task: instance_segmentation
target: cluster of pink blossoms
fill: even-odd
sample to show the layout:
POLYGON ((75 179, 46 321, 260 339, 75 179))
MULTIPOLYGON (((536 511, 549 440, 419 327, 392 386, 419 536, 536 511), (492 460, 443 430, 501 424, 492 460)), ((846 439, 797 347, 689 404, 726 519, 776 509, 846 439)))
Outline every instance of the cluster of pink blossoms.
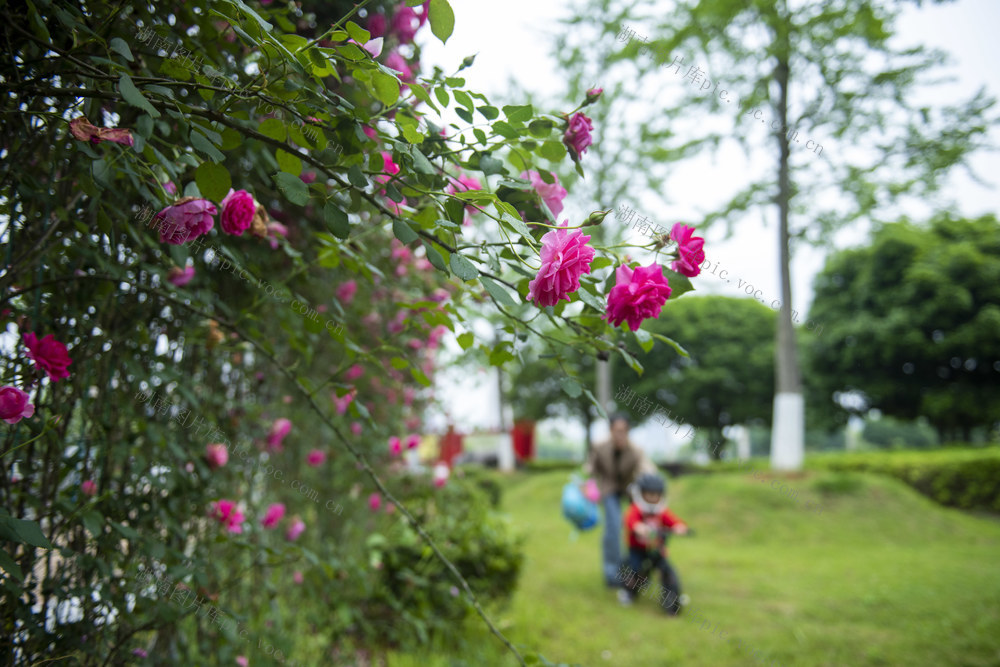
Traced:
MULTIPOLYGON (((45 372, 50 381, 54 382, 70 377, 68 367, 72 361, 64 344, 56 340, 53 334, 49 334, 40 339, 35 333, 29 332, 22 335, 22 341, 27 351, 25 356, 32 361, 37 369, 45 372)), ((18 423, 21 419, 33 417, 36 408, 30 401, 30 395, 25 391, 15 386, 2 386, 0 390, 0 419, 9 424, 18 423)))
MULTIPOLYGON (((563 299, 570 300, 569 295, 580 288, 580 276, 591 271, 590 265, 596 251, 586 243, 592 238, 577 230, 573 232, 560 228, 548 232, 542 237, 541 266, 537 275, 529 284, 529 299, 542 307, 553 306, 563 299)), ((615 273, 616 283, 609 293, 605 318, 616 327, 626 321, 631 330, 636 331, 645 319, 657 318, 670 295, 671 289, 660 265, 652 262, 649 266, 632 268, 625 264, 618 266, 615 273)), ((693 236, 694 228, 678 223, 672 228, 671 237, 677 244, 677 259, 672 262, 671 269, 688 277, 694 277, 700 273, 700 264, 704 261, 703 238, 693 236)))
MULTIPOLYGON (((214 226, 214 217, 218 212, 216 205, 207 199, 191 197, 185 197, 161 210, 155 217, 159 224, 160 234, 160 242, 176 245, 181 245, 209 232, 214 226)), ((254 225, 256 219, 259 229, 268 230, 266 215, 262 208, 246 190, 231 190, 221 202, 222 210, 220 220, 223 231, 231 235, 240 236, 254 225)))

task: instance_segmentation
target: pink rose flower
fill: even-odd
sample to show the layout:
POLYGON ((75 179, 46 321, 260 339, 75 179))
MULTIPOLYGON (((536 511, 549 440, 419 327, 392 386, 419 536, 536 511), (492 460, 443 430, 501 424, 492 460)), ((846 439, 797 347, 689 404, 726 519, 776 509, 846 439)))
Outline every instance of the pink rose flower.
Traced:
POLYGON ((29 402, 29 394, 13 386, 5 386, 0 389, 0 418, 9 424, 14 424, 18 422, 23 418, 31 417, 34 413, 34 408, 33 404, 29 402))
POLYGON ((128 146, 134 146, 134 140, 129 129, 120 128, 99 128, 91 124, 86 117, 78 117, 69 123, 69 131, 76 140, 86 141, 95 145, 104 141, 108 141, 128 146))
POLYGON ((701 270, 700 265, 705 261, 705 254, 703 250, 704 238, 700 237, 693 237, 694 228, 676 222, 670 233, 670 238, 678 244, 678 259, 672 262, 671 269, 688 277, 694 277, 700 274, 701 270))
POLYGON ((285 515, 286 507, 281 503, 274 503, 267 508, 265 516, 261 521, 262 526, 266 529, 273 529, 285 515))
POLYGON ((397 50, 392 50, 387 56, 385 60, 385 66, 400 73, 399 80, 406 82, 412 81, 413 73, 406 60, 397 50))
POLYGON ((396 436, 391 436, 389 439, 389 448, 392 455, 399 455, 402 450, 402 444, 400 438, 396 436))
POLYGON ((97 491, 97 487, 96 483, 90 480, 87 480, 81 483, 81 490, 84 494, 88 496, 92 496, 96 495, 97 491))
POLYGON ((289 541, 296 541, 305 529, 306 525, 299 517, 295 517, 286 532, 286 539, 289 541))
POLYGON ((364 368, 359 364, 354 364, 349 368, 345 374, 345 380, 352 381, 360 377, 364 374, 364 368))
POLYGON ((385 183, 391 180, 391 176, 399 173, 400 168, 392 159, 392 154, 387 151, 382 151, 381 154, 384 164, 383 169, 383 174, 375 176, 374 180, 380 183, 385 183))
POLYGON ((382 37, 385 35, 387 23, 386 17, 382 14, 375 13, 370 17, 366 28, 373 38, 382 37))
POLYGON ((160 233, 159 239, 161 243, 179 245, 205 234, 214 227, 214 216, 218 212, 215 206, 210 200, 187 197, 175 204, 162 209, 155 217, 159 225, 160 233))
POLYGON ((305 171, 300 174, 300 179, 307 185, 312 183, 316 181, 317 176, 315 172, 311 171, 305 171))
POLYGON ((351 431, 354 436, 360 436, 362 432, 362 425, 358 422, 352 422, 350 426, 351 431))
POLYGON ((619 266, 616 271, 616 283, 609 293, 606 318, 616 327, 626 320, 632 332, 637 330, 644 319, 658 317, 662 307, 672 291, 659 265, 654 263, 646 267, 639 267, 633 271, 626 265, 619 266))
POLYGON ((174 183, 168 180, 168 181, 162 183, 162 186, 166 192, 172 195, 177 195, 177 189, 174 183))
POLYGON ((302 584, 303 582, 303 576, 301 572, 296 570, 293 574, 293 579, 294 583, 298 584, 302 584))
POLYGON ((572 152, 575 159, 579 159, 582 155, 592 143, 592 138, 590 133, 593 129, 592 121, 585 115, 581 112, 577 112, 570 120, 567 128, 564 134, 563 140, 566 145, 572 152))
POLYGON ((411 387, 404 387, 403 391, 403 395, 404 405, 408 407, 411 406, 415 398, 415 390, 411 387))
POLYGON ((195 274, 195 269, 193 266, 189 266, 181 270, 179 267, 171 267, 168 272, 167 281, 176 286, 184 286, 192 280, 195 274))
POLYGON ((481 190, 484 188, 479 180, 465 174, 461 174, 454 178, 458 182, 457 185, 451 183, 447 186, 445 191, 449 193, 463 192, 473 190, 481 190))
POLYGON ((222 499, 213 503, 213 507, 210 516, 226 526, 228 532, 239 534, 243 532, 242 525, 244 521, 244 515, 237 507, 235 502, 230 500, 222 499))
POLYGON ((419 416, 413 416, 408 418, 405 422, 406 428, 414 430, 419 428, 422 422, 419 416))
POLYGON ((406 443, 406 447, 409 451, 418 447, 420 443, 420 438, 417 434, 412 434, 407 437, 406 443))
POLYGON ((345 305, 347 305, 351 303, 357 291, 357 284, 355 280, 348 280, 338 286, 335 292, 336 298, 345 305))
POLYGON ((376 492, 371 494, 368 499, 369 508, 373 511, 377 511, 381 507, 382 501, 380 494, 376 492))
POLYGON ((276 249, 279 245, 278 236, 287 237, 288 233, 287 227, 279 222, 272 221, 267 223, 266 227, 268 240, 272 249, 276 249))
POLYGON ((400 44, 408 44, 412 42, 416 33, 427 19, 427 13, 429 4, 429 0, 422 5, 423 10, 422 14, 417 14, 412 7, 400 6, 394 14, 390 28, 390 32, 396 36, 400 44))
POLYGON ((525 178, 530 180, 534 188, 554 216, 558 216, 563 209, 563 199, 567 196, 567 191, 559 183, 558 177, 552 173, 554 179, 553 184, 547 184, 536 170, 526 171, 521 173, 521 178, 525 178))
POLYGON ((236 663, 241 667, 248 667, 249 664, 248 659, 246 656, 241 655, 236 657, 236 663))
POLYGON ((313 467, 321 466, 326 460, 326 453, 319 449, 315 449, 310 451, 307 457, 307 464, 313 467))
POLYGON ((342 397, 338 397, 335 392, 331 394, 331 399, 335 406, 337 414, 341 415, 345 414, 349 406, 354 399, 356 394, 356 389, 353 389, 342 397))
POLYGON ((591 103, 600 97, 603 92, 603 88, 593 88, 586 91, 586 96, 588 103, 591 103))
POLYGON ((568 231, 560 228, 547 232, 542 238, 542 248, 540 252, 541 266, 535 279, 529 283, 529 299, 536 302, 542 307, 555 305, 563 298, 570 301, 567 295, 579 289, 579 279, 582 274, 590 272, 590 264, 594 257, 595 250, 587 244, 591 237, 583 234, 581 230, 568 231))
POLYGON ((363 129, 364 134, 370 139, 375 140, 377 136, 377 131, 373 128, 369 126, 365 125, 363 129))
POLYGON ((223 231, 229 234, 239 236, 251 226, 257 206, 252 195, 244 190, 233 191, 231 188, 226 197, 222 200, 221 205, 223 209, 220 218, 220 223, 223 231))
POLYGON ((228 450, 224 444, 214 443, 206 445, 205 458, 210 468, 215 469, 222 467, 228 462, 228 450))
POLYGON ((291 430, 292 424, 287 418, 279 418, 274 421, 270 430, 268 437, 268 449, 271 451, 282 451, 283 447, 282 443, 284 439, 291 430))
POLYGON ((55 340, 54 335, 49 334, 39 340, 34 332, 29 332, 22 335, 22 340, 27 350, 27 357, 35 362, 36 366, 44 371, 53 383, 60 379, 69 377, 68 367, 72 361, 64 344, 55 340))

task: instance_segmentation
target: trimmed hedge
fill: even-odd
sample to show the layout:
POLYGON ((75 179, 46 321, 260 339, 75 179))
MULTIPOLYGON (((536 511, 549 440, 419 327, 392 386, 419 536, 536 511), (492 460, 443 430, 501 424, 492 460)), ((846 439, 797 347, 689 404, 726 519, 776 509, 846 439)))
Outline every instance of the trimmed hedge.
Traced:
POLYGON ((940 504, 967 510, 973 509, 1000 512, 1000 447, 937 450, 924 452, 907 451, 851 453, 810 457, 810 466, 841 471, 872 472, 894 476, 940 504))

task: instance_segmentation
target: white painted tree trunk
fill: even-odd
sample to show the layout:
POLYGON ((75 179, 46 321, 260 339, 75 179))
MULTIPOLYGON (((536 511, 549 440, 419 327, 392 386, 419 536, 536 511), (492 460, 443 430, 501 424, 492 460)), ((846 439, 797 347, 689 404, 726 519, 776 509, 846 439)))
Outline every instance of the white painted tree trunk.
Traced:
POLYGON ((777 470, 799 470, 802 466, 804 455, 804 401, 801 393, 778 393, 774 400, 771 453, 771 468, 777 470))
POLYGON ((740 460, 745 460, 751 457, 751 442, 749 429, 744 426, 739 426, 736 434, 737 454, 737 458, 740 460))

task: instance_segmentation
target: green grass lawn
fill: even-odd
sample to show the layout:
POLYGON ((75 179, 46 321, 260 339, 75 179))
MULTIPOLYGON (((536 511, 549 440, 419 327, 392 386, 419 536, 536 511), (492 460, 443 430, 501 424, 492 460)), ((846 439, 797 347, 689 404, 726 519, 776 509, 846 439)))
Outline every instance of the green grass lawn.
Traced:
MULTIPOLYGON (((632 608, 621 608, 600 576, 600 528, 576 535, 559 512, 561 490, 569 475, 561 472, 503 477, 503 509, 525 539, 526 559, 519 586, 508 608, 490 611, 503 633, 524 652, 535 650, 552 662, 586 665, 741 665, 764 664, 825 666, 940 665, 979 667, 1000 665, 1000 521, 940 507, 901 483, 875 475, 811 472, 781 481, 799 493, 797 501, 744 473, 693 475, 670 482, 670 508, 697 530, 696 537, 673 539, 669 555, 692 601, 680 618, 666 618, 650 600, 642 599, 632 608), (806 512, 803 500, 819 503, 821 514, 806 512)), ((392 658, 391 667, 517 664, 476 617, 452 639, 460 647, 392 658)))

